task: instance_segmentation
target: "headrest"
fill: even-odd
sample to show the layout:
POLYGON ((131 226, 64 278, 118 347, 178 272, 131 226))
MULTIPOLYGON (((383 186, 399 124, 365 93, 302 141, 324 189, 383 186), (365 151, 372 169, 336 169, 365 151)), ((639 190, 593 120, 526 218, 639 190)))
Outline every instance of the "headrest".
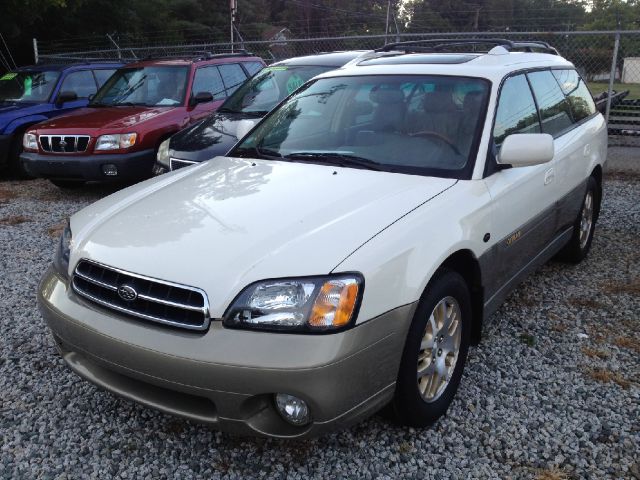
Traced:
POLYGON ((477 91, 473 91, 466 94, 464 98, 463 105, 463 109, 465 112, 471 110, 477 109, 480 105, 483 96, 482 92, 477 91))
POLYGON ((446 113, 455 110, 456 108, 452 98, 451 92, 447 91, 435 91, 431 92, 425 93, 423 100, 423 111, 430 113, 446 113))
POLYGON ((379 104, 383 104, 387 105, 392 104, 400 104, 404 102, 404 95, 397 85, 388 85, 383 84, 375 87, 371 91, 369 97, 372 102, 379 104))

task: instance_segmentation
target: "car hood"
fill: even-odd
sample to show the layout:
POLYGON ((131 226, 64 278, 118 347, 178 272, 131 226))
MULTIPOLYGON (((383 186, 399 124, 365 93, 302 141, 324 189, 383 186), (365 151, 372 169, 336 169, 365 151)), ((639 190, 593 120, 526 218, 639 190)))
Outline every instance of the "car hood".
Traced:
POLYGON ((2 101, 4 102, 0 102, 0 133, 8 123, 16 119, 22 117, 36 114, 51 110, 51 104, 2 101))
POLYGON ((113 130, 116 134, 119 131, 130 130, 142 123, 172 112, 173 108, 165 107, 122 106, 118 107, 83 108, 69 114, 55 118, 37 125, 38 133, 61 133, 66 132, 75 133, 80 131, 90 133, 94 130, 113 130))
POLYGON ((71 220, 74 246, 71 253, 71 267, 84 257, 135 273, 201 288, 207 292, 212 315, 218 318, 243 287, 257 280, 282 277, 328 274, 346 257, 399 218, 455 184, 455 180, 311 164, 219 157, 214 161, 154 178, 101 200, 74 215, 71 220))
POLYGON ((256 124, 262 117, 254 115, 239 113, 227 113, 220 112, 212 115, 192 126, 182 130, 171 137, 169 155, 175 158, 197 162, 205 161, 220 155, 225 155, 238 140, 236 134, 238 123, 244 119, 255 120, 256 124))

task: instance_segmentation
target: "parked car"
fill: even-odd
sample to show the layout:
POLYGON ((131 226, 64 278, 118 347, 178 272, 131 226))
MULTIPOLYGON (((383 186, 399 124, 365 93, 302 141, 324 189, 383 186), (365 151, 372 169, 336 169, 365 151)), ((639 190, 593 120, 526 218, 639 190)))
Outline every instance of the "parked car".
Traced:
POLYGON ((525 276, 556 254, 577 263, 589 253, 602 195, 602 171, 607 151, 606 123, 574 66, 545 44, 491 40, 459 40, 389 45, 347 67, 317 76, 271 112, 224 157, 159 177, 103 199, 72 216, 62 236, 53 266, 45 273, 39 288, 39 307, 68 366, 80 376, 129 399, 229 431, 278 437, 306 437, 349 424, 385 406, 403 425, 426 427, 446 412, 460 383, 469 346, 479 341, 483 326, 509 293, 525 276), (492 48, 485 53, 476 51, 482 44, 492 48))
POLYGON ((274 63, 246 82, 228 98, 215 113, 192 126, 188 127, 169 138, 160 146, 154 173, 158 174, 207 160, 220 155, 224 155, 238 141, 237 132, 238 125, 244 120, 256 123, 275 106, 313 76, 338 68, 365 52, 363 51, 345 51, 298 57, 274 63))
POLYGON ((148 60, 121 68, 105 83, 86 108, 30 128, 24 137, 24 152, 21 156, 24 169, 33 176, 47 178, 60 187, 75 187, 89 181, 134 181, 150 177, 158 148, 161 142, 181 129, 207 116, 213 111, 250 76, 263 67, 265 63, 258 57, 241 52, 233 54, 208 55, 192 59, 164 59, 148 60))
POLYGON ((19 68, 0 76, 0 171, 11 169, 14 173, 25 175, 19 163, 19 156, 22 150, 22 138, 25 130, 36 123, 62 115, 87 105, 88 100, 122 63, 85 63, 83 64, 51 65, 38 65, 19 68))

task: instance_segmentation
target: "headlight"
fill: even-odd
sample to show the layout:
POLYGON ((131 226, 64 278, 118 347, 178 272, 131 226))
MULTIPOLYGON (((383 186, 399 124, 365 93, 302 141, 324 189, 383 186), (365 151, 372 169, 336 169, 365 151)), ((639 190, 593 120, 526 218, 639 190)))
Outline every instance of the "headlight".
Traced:
POLYGON ((227 311, 223 319, 223 324, 228 327, 232 327, 311 332, 333 331, 351 326, 355 321, 364 286, 363 277, 359 274, 350 273, 331 276, 272 280, 257 282, 244 289, 227 311))
POLYGON ((62 274, 66 277, 68 276, 69 261, 72 238, 72 233, 70 227, 69 220, 67 223, 61 235, 54 258, 54 266, 58 272, 62 274))
POLYGON ((165 139, 160 145, 158 149, 157 156, 157 162, 162 165, 168 169, 170 168, 169 155, 169 147, 170 139, 165 139))
POLYGON ((137 133, 128 133, 126 134, 110 134, 99 136, 96 142, 95 150, 104 150, 125 149, 129 148, 135 144, 137 137, 137 133))
POLYGON ((23 137, 23 145, 24 149, 35 150, 39 149, 38 148, 37 142, 37 138, 36 134, 30 133, 26 133, 23 137))

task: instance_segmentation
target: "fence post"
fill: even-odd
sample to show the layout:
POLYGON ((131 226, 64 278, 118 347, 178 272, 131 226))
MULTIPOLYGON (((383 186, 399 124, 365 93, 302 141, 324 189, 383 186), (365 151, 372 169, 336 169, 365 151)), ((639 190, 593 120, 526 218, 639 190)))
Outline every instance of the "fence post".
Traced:
POLYGON ((106 35, 107 37, 116 48, 117 49, 117 53, 118 59, 120 59, 122 58, 121 51, 119 46, 113 38, 108 32, 106 35))
POLYGON ((39 60, 38 50, 38 46, 37 39, 35 38, 33 38, 33 46, 34 58, 35 64, 38 64, 39 60))
POLYGON ((617 68, 617 60, 619 47, 620 37, 620 32, 618 29, 615 34, 614 48, 612 61, 609 82, 607 99, 606 106, 605 118, 608 124, 611 106, 611 97, 613 89, 613 85, 617 68))

